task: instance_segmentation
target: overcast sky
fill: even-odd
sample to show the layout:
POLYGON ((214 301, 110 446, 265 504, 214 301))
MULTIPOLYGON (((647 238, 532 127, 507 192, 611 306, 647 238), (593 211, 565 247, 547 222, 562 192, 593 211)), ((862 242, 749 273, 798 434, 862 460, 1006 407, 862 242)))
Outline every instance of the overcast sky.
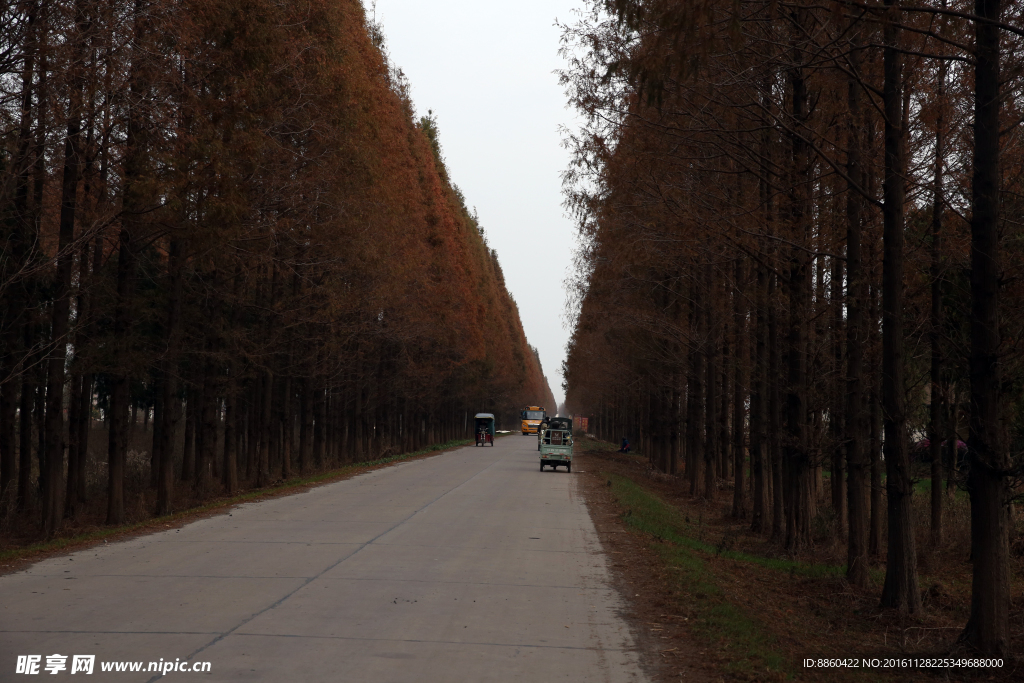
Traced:
MULTIPOLYGON (((514 3, 498 3, 481 0, 376 0, 376 19, 383 27, 391 60, 407 74, 418 116, 432 109, 437 118, 443 151, 452 180, 463 190, 468 207, 476 207, 491 247, 497 250, 509 290, 516 301, 529 343, 538 348, 546 376, 557 401, 563 402, 561 366, 569 333, 564 327, 565 293, 563 284, 568 276, 576 233, 562 206, 560 174, 568 164, 568 153, 561 147, 560 125, 571 125, 574 119, 554 71, 565 66, 558 54, 560 32, 554 20, 570 23, 581 0, 520 0, 514 3)), ((373 0, 363 0, 368 10, 373 0)))

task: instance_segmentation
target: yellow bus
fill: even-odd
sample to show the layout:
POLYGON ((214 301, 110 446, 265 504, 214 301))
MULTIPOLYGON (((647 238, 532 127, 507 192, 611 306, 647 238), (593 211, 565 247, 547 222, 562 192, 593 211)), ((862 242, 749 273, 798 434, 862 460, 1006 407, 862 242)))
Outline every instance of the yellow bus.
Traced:
POLYGON ((536 406, 529 406, 521 412, 521 429, 523 435, 533 434, 537 434, 539 424, 543 421, 546 416, 546 412, 545 408, 536 406))

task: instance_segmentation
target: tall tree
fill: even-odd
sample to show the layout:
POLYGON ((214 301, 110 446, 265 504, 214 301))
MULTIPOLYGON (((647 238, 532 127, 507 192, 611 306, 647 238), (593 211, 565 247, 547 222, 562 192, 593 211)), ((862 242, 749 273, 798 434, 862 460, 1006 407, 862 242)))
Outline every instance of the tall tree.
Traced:
POLYGON ((971 613, 961 639, 982 654, 1001 656, 1008 652, 1010 595, 1008 517, 1010 465, 1002 413, 1000 363, 1000 253, 999 228, 1000 156, 1000 36, 1001 0, 975 0, 974 141, 971 205, 971 340, 970 363, 971 403, 968 488, 971 500, 971 555, 973 562, 971 613))
POLYGON ((907 428, 904 345, 904 272, 905 132, 903 128, 903 60, 895 0, 885 0, 890 11, 883 29, 884 65, 883 108, 884 112, 883 249, 882 308, 882 389, 884 421, 888 534, 886 573, 882 594, 882 605, 916 613, 922 606, 918 588, 916 550, 911 499, 913 487, 911 475, 907 428))

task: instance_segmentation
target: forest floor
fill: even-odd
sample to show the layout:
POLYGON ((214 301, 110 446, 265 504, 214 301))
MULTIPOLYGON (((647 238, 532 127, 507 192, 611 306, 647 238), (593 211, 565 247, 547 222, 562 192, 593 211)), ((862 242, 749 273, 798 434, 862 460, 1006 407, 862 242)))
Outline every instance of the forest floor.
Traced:
MULTIPOLYGON (((348 479, 361 473, 397 462, 430 457, 474 442, 467 439, 438 444, 416 452, 392 456, 373 461, 341 466, 287 479, 280 479, 263 488, 245 488, 233 495, 216 494, 197 497, 190 487, 181 487, 176 491, 178 511, 168 516, 154 517, 150 512, 155 506, 155 491, 141 487, 126 492, 126 505, 129 509, 128 520, 124 525, 108 526, 104 524, 105 510, 101 496, 97 496, 75 519, 66 519, 54 539, 40 540, 37 513, 19 514, 10 509, 0 517, 0 575, 17 572, 29 565, 52 556, 152 532, 179 527, 207 516, 225 513, 234 505, 302 492, 312 487, 348 479)), ((148 482, 148 473, 144 473, 138 479, 148 482)))
MULTIPOLYGON (((721 487, 713 504, 691 499, 681 479, 652 471, 643 455, 617 453, 613 444, 587 439, 576 440, 581 487, 610 562, 617 589, 627 602, 627 615, 655 681, 975 681, 1024 680, 1024 661, 1005 661, 1003 668, 928 670, 892 665, 896 659, 970 657, 954 645, 969 612, 971 573, 955 516, 951 514, 949 541, 938 551, 919 550, 920 585, 924 598, 924 613, 908 617, 878 607, 885 566, 873 566, 870 587, 861 590, 845 582, 845 543, 823 523, 818 524, 815 546, 795 558, 785 554, 779 545, 749 531, 749 522, 731 518, 732 488, 721 487), (853 660, 857 668, 805 667, 804 659, 853 660), (864 658, 880 660, 875 667, 864 668, 864 658)), ((1019 553, 1014 555, 1012 570, 1012 652, 1024 651, 1024 584, 1019 553)))

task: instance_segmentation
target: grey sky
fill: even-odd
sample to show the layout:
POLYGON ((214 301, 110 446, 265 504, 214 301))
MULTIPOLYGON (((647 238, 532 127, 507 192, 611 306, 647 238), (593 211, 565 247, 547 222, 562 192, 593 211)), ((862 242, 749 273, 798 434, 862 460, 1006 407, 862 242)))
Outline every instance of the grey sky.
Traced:
POLYGON ((568 154, 561 146, 560 125, 569 125, 574 119, 554 71, 565 66, 558 54, 560 32, 554 21, 570 22, 580 0, 520 0, 514 4, 472 0, 376 0, 376 20, 382 24, 392 61, 407 75, 418 116, 432 109, 437 117, 443 151, 453 181, 462 189, 469 207, 476 207, 490 245, 497 250, 509 290, 517 302, 528 341, 539 349, 544 370, 557 401, 564 401, 560 370, 569 333, 564 327, 565 292, 563 286, 571 261, 576 231, 562 208, 560 174, 567 166, 568 154))

